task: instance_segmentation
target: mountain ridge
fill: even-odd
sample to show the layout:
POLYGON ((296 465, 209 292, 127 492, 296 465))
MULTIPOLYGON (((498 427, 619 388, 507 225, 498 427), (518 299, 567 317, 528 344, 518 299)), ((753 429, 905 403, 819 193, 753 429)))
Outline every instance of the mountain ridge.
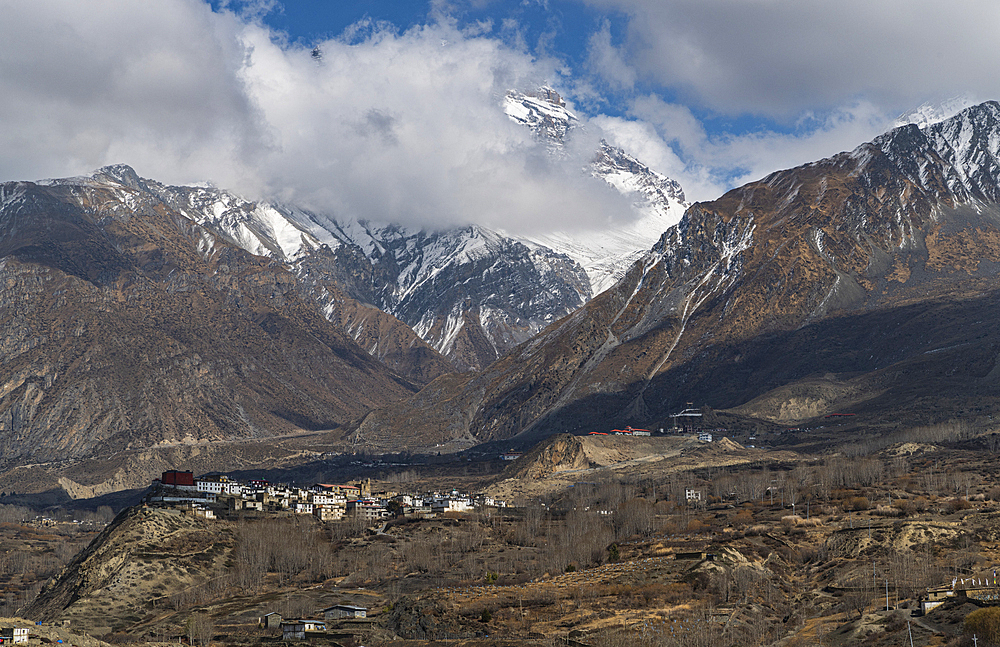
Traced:
POLYGON ((373 406, 400 398, 416 390, 416 384, 390 371, 326 321, 313 304, 297 294, 295 280, 278 262, 250 255, 155 199, 129 178, 125 184, 91 179, 42 183, 6 183, 0 189, 0 325, 5 332, 0 349, 6 371, 0 389, 0 431, 7 463, 62 460, 171 443, 274 436, 304 429, 328 429, 343 424, 373 406))
MULTIPOLYGON (((932 320, 905 314, 915 306, 930 312, 953 299, 969 317, 981 312, 997 288, 1000 254, 1000 105, 990 102, 965 110, 952 119, 922 129, 912 125, 896 129, 850 152, 768 176, 731 191, 714 202, 696 204, 611 288, 448 394, 450 401, 460 400, 472 412, 449 424, 482 441, 522 435, 527 440, 559 431, 586 430, 588 425, 664 426, 672 410, 696 400, 717 408, 737 407, 816 372, 854 373, 893 370, 895 388, 904 388, 900 371, 930 350, 893 336, 891 347, 878 350, 878 335, 853 330, 872 312, 886 326, 903 326, 920 339, 945 334, 932 320), (799 358, 783 369, 779 360, 752 352, 756 345, 781 354, 775 340, 796 338, 799 358), (821 330, 830 336, 829 344, 813 336, 821 330), (839 329, 828 324, 834 316, 842 323, 839 329)), ((418 420, 419 414, 405 406, 369 414, 358 429, 386 434, 396 419, 418 420)), ((959 352, 985 352, 991 363, 995 357, 993 332, 959 352)), ((967 392, 976 393, 989 371, 969 368, 967 392)), ((901 413, 883 405, 873 423, 884 424, 901 413)), ((917 381, 922 389, 948 382, 941 376, 917 381)), ((446 413, 434 409, 423 417, 443 421, 446 413)), ((961 364, 973 367, 982 363, 970 357, 961 364)))

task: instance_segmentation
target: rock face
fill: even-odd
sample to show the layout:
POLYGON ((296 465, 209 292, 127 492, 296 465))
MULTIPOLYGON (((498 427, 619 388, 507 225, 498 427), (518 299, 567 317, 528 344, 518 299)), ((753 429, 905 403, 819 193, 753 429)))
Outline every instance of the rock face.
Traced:
POLYGON ((580 307, 591 295, 588 279, 582 267, 569 257, 538 244, 521 242, 481 227, 471 226, 434 232, 356 220, 346 220, 289 207, 248 202, 221 190, 197 187, 167 187, 145 179, 145 186, 180 212, 246 250, 283 262, 299 280, 300 291, 318 302, 327 318, 341 326, 363 347, 398 372, 424 383, 451 370, 482 369, 515 345, 525 341, 554 320, 580 307))
POLYGON ((372 438, 405 424, 425 429, 429 437, 463 434, 482 440, 519 436, 525 441, 561 431, 630 424, 648 428, 669 422, 668 415, 691 401, 718 409, 742 406, 744 412, 788 421, 847 409, 874 425, 925 424, 958 416, 987 416, 1000 409, 995 390, 1000 336, 993 323, 1000 300, 1000 105, 991 102, 967 109, 951 119, 923 128, 906 125, 848 153, 772 175, 730 192, 715 202, 696 204, 614 286, 475 377, 437 387, 446 390, 435 399, 419 393, 408 406, 369 414, 357 429, 372 438))
POLYGON ((0 364, 0 438, 6 463, 77 458, 154 445, 257 437, 338 426, 371 408, 412 394, 414 383, 395 375, 324 318, 313 301, 302 297, 295 277, 278 262, 246 253, 163 201, 127 167, 114 167, 88 178, 0 185, 0 364))
POLYGON ((545 442, 538 445, 519 459, 517 463, 511 466, 510 474, 504 473, 505 477, 520 480, 530 480, 543 478, 557 472, 568 470, 579 470, 588 468, 594 465, 586 455, 583 442, 579 437, 568 434, 561 434, 552 437, 545 442))

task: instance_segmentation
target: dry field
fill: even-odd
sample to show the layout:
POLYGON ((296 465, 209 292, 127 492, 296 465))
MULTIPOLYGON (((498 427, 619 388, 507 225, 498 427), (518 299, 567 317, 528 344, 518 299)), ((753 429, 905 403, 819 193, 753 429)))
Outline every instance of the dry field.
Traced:
POLYGON ((136 509, 121 516, 21 614, 118 643, 170 642, 189 635, 194 622, 206 623, 217 646, 273 642, 274 634, 257 628, 258 618, 272 611, 289 616, 310 616, 335 603, 361 604, 370 610, 370 621, 332 627, 336 645, 473 645, 902 645, 961 645, 962 620, 975 606, 968 603, 914 618, 911 614, 926 587, 950 583, 953 577, 989 577, 1000 558, 1000 484, 993 471, 993 454, 969 448, 916 444, 894 446, 877 455, 809 457, 716 444, 709 447, 677 439, 626 439, 627 446, 606 438, 569 441, 564 438, 513 465, 503 477, 482 483, 489 488, 519 487, 524 507, 421 520, 398 519, 379 529, 294 518, 248 518, 211 521, 154 509, 136 509), (702 500, 688 503, 685 491, 699 492, 702 500))

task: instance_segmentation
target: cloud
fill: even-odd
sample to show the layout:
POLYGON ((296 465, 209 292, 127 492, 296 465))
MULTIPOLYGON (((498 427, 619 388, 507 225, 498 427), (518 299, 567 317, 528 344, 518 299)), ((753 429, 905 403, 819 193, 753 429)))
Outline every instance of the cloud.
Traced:
POLYGON ((513 231, 602 224, 628 213, 627 201, 581 171, 594 151, 596 133, 585 136, 561 158, 552 157, 528 130, 508 120, 501 107, 506 90, 560 82, 559 62, 532 55, 487 34, 487 26, 465 31, 448 18, 404 31, 369 21, 354 25, 340 37, 307 46, 292 44, 260 23, 258 14, 215 12, 198 0, 165 0, 155 3, 39 0, 15 5, 0 26, 0 114, 6 115, 0 138, 0 174, 5 179, 33 179, 83 173, 107 163, 129 163, 142 175, 175 184, 209 180, 253 198, 279 199, 344 216, 432 227, 474 222, 513 231))
POLYGON ((231 35, 240 27, 232 16, 213 14, 206 4, 192 0, 163 0, 157 3, 89 2, 41 0, 29 3, 4 3, 4 20, 0 22, 0 113, 3 117, 0 133, 0 173, 4 179, 26 179, 84 171, 111 161, 130 161, 138 166, 165 155, 177 167, 204 160, 208 148, 225 151, 231 156, 253 155, 261 147, 253 103, 235 72, 240 67, 246 51, 231 35))
POLYGON ((612 44, 610 22, 604 19, 599 30, 593 33, 589 39, 586 64, 589 71, 600 79, 606 84, 618 90, 630 90, 635 84, 637 75, 634 69, 627 64, 618 48, 612 44))
POLYGON ((712 199, 739 183, 854 147, 883 131, 900 112, 926 101, 964 93, 998 97, 996 75, 981 73, 999 61, 988 30, 1000 10, 984 0, 969 0, 957 9, 926 0, 820 3, 785 0, 580 0, 617 14, 613 31, 607 18, 594 22, 578 69, 552 48, 557 27, 551 16, 536 44, 527 45, 530 29, 516 18, 483 18, 463 23, 444 0, 429 3, 430 22, 401 31, 391 24, 368 20, 351 25, 338 37, 306 45, 269 30, 260 19, 281 7, 273 0, 235 1, 214 12, 204 0, 40 0, 5 3, 0 30, 0 180, 80 175, 108 163, 129 163, 145 176, 172 183, 212 182, 251 198, 276 199, 339 215, 430 227, 474 223, 519 232, 612 226, 631 215, 627 200, 583 172, 601 137, 608 137, 647 164, 680 181, 690 199, 712 199), (528 131, 507 119, 500 106, 507 89, 533 89, 544 82, 588 109, 564 156, 554 157, 528 131), (726 114, 740 118, 749 112, 773 119, 771 129, 726 129, 726 114), (625 38, 619 43, 617 25, 624 14, 625 38))
POLYGON ((900 112, 928 100, 942 100, 971 90, 980 96, 1000 96, 1000 76, 982 72, 1000 67, 1000 52, 995 43, 996 24, 1000 24, 1000 5, 992 0, 967 0, 957 3, 934 0, 839 0, 835 2, 806 2, 799 0, 584 0, 587 4, 629 16, 623 58, 643 83, 670 88, 685 100, 720 113, 735 115, 748 113, 794 120, 802 111, 835 109, 861 97, 887 110, 900 112))
POLYGON ((730 188, 760 179, 774 170, 791 168, 849 150, 887 130, 892 124, 886 113, 869 102, 861 101, 827 112, 822 118, 808 115, 801 116, 799 126, 790 133, 765 130, 739 135, 710 133, 686 106, 666 102, 655 95, 645 95, 631 102, 627 117, 598 117, 593 120, 612 141, 681 183, 689 201, 713 200, 730 188))

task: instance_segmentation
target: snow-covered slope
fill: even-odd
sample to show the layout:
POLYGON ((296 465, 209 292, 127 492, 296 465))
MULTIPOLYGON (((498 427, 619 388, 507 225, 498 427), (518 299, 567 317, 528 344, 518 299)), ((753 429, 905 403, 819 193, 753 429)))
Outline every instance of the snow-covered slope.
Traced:
MULTIPOLYGON (((254 254, 270 257, 287 264, 331 321, 337 322, 376 357, 386 352, 379 339, 362 338, 366 331, 386 329, 386 321, 371 322, 372 312, 347 301, 371 305, 401 320, 460 370, 481 368, 557 319, 583 305, 591 296, 589 281, 582 267, 570 258, 539 244, 528 244, 475 225, 434 232, 360 220, 341 219, 288 206, 251 202, 214 187, 176 187, 138 178, 129 167, 101 168, 91 180, 138 183, 178 212, 254 254)), ((201 242, 201 253, 210 255, 214 242, 210 237, 201 242)), ((399 345, 398 334, 388 341, 399 345)))
POLYGON ((577 117, 565 107, 565 103, 557 92, 546 86, 535 91, 526 93, 511 91, 505 96, 504 107, 505 113, 514 121, 527 127, 548 144, 552 150, 560 150, 569 130, 577 126, 579 121, 577 117))
MULTIPOLYGON (((601 179, 632 200, 633 207, 630 214, 616 214, 608 228, 587 230, 558 231, 522 239, 526 244, 543 246, 567 255, 579 262, 587 272, 593 295, 599 294, 621 279, 629 267, 657 242, 663 232, 678 221, 689 206, 679 183, 651 169, 621 149, 602 141, 590 165, 589 171, 593 177, 601 179)), ((557 154, 561 151, 566 139, 579 124, 577 117, 567 110, 560 96, 550 88, 544 87, 532 93, 509 92, 504 99, 505 112, 511 119, 528 127, 557 154)))
POLYGON ((896 128, 910 124, 915 125, 922 129, 941 122, 954 116, 963 110, 977 104, 970 95, 960 95, 939 103, 925 103, 909 112, 899 116, 895 121, 893 127, 896 128))

